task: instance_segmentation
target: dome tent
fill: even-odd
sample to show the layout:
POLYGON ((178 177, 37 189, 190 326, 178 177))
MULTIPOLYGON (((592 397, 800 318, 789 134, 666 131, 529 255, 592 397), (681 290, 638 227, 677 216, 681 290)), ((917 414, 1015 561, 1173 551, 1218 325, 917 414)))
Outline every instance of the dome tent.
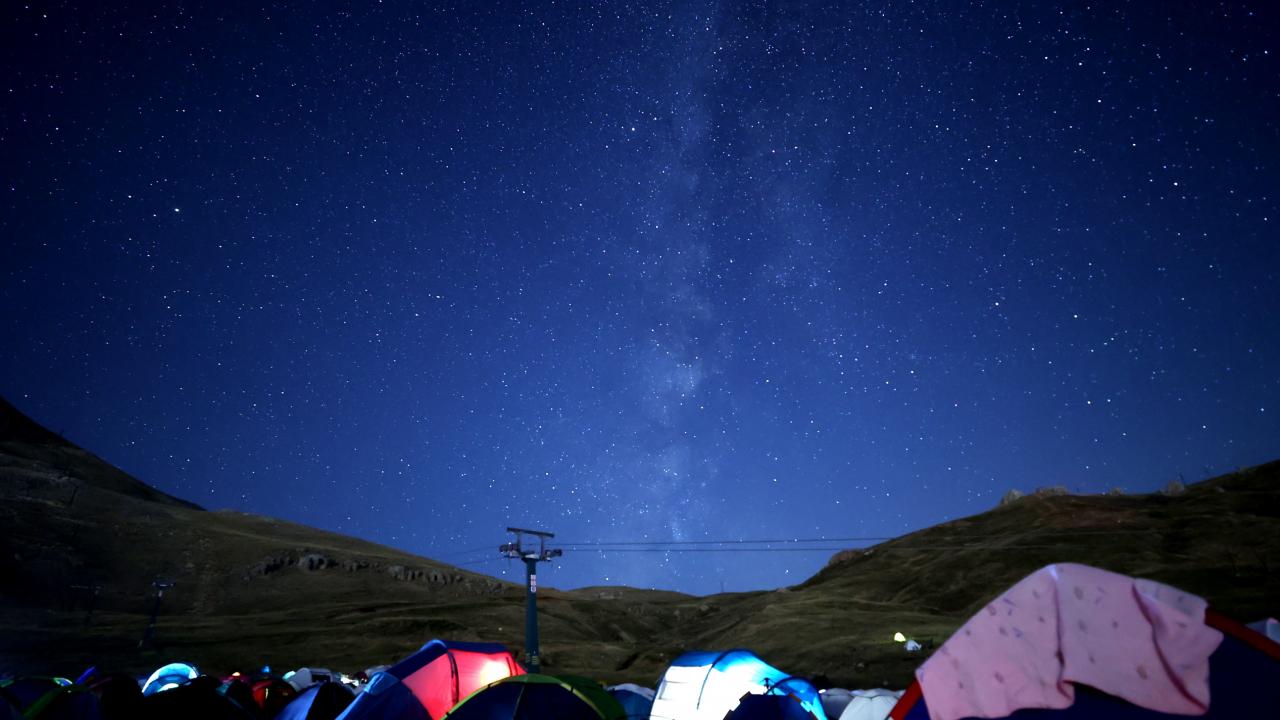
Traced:
POLYGON ((349 706, 354 699, 352 692, 340 683, 322 682, 311 686, 300 693, 276 716, 276 720, 334 720, 349 706))
POLYGON ((625 683, 618 685, 610 686, 605 689, 616 699, 623 708, 629 720, 648 720, 655 695, 655 690, 630 683, 625 683))
POLYGON ((472 643, 432 640, 414 654, 373 677, 362 692, 340 717, 345 720, 439 720, 464 697, 477 689, 504 678, 525 673, 503 645, 484 643, 472 643))
POLYGON ((873 690, 869 691, 856 691, 850 701, 844 708, 837 720, 884 720, 896 704, 902 693, 888 690, 873 690))
POLYGON ((725 720, 815 720, 815 716, 810 712, 793 695, 764 695, 748 694, 742 698, 737 707, 726 716, 725 720))
POLYGON ((449 720, 542 720, 552 718, 556 720, 626 720, 625 710, 601 685, 589 679, 572 676, 551 676, 536 674, 526 674, 507 678, 473 692, 445 716, 449 720))
POLYGON ((142 692, 144 696, 149 696, 161 691, 171 689, 190 682, 199 676, 198 670, 190 664, 180 662, 176 662, 162 666, 152 673, 143 686, 142 692))
POLYGON ((795 696, 807 712, 822 720, 827 720, 818 692, 811 685, 773 667, 748 650, 736 649, 720 652, 697 651, 686 653, 675 660, 665 673, 659 685, 650 716, 654 720, 721 720, 738 705, 744 694, 767 694, 774 685, 782 684, 786 694, 795 696))

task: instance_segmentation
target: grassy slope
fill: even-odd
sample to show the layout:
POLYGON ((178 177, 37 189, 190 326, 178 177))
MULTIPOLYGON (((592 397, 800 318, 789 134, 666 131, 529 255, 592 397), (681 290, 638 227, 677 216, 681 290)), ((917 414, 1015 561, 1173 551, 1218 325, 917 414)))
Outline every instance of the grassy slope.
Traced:
MULTIPOLYGON (((138 671, 177 656, 220 670, 264 662, 283 668, 308 663, 353 669, 397 659, 432 637, 497 641, 519 649, 523 633, 523 588, 379 545, 278 520, 235 512, 209 512, 150 488, 0 404, 0 557, 14 559, 0 565, 0 672, 18 668, 69 673, 92 661, 138 671), (136 650, 150 606, 150 582, 159 575, 176 581, 159 624, 162 650, 136 650), (87 594, 71 585, 101 585, 91 625, 85 626, 87 594), (308 570, 300 559, 319 555, 324 567, 308 570)), ((985 513, 923 530, 867 550, 844 553, 806 583, 779 591, 695 597, 625 587, 540 592, 541 628, 548 670, 652 684, 674 655, 687 648, 749 647, 791 673, 826 675, 845 686, 904 685, 921 656, 907 655, 889 639, 897 630, 939 643, 977 607, 1029 572, 1049 562, 1076 561, 1161 580, 1203 595, 1226 612, 1248 619, 1278 610, 1280 587, 1271 558, 1280 558, 1280 462, 1194 485, 1182 496, 1026 498, 985 513)))

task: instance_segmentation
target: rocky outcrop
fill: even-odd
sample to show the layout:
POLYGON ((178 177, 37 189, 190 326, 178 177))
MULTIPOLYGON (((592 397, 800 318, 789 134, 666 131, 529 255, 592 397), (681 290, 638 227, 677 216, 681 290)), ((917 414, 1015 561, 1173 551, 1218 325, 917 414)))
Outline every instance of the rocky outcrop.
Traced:
POLYGON ((337 566, 337 562, 332 558, 328 556, 316 553, 312 553, 300 557, 296 563, 299 568, 308 571, 318 571, 337 566))

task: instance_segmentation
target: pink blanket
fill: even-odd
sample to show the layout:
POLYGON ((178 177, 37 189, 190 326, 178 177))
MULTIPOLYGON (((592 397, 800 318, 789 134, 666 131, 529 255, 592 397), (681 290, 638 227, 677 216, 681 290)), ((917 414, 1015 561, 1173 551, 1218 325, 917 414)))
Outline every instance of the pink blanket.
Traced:
POLYGON ((1155 582, 1133 578, 1078 564, 1049 565, 1025 578, 973 617, 918 669, 916 674, 933 720, 1003 717, 1021 708, 1064 708, 1074 703, 1074 683, 1081 683, 1155 711, 1189 715, 1203 714, 1209 708, 1209 657, 1221 642, 1222 634, 1204 624, 1204 599, 1155 582))

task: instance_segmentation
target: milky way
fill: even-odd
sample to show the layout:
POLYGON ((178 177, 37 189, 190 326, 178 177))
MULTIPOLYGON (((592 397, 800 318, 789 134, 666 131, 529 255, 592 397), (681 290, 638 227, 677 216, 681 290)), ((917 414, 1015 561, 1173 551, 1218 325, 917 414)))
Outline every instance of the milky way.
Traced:
POLYGON ((808 578, 833 551, 774 543, 775 552, 729 552, 700 540, 841 538, 829 547, 854 546, 992 507, 1008 489, 1061 485, 1074 492, 1145 491, 1280 457, 1280 309, 1278 19, 1273 4, 1106 3, 1099 5, 905 3, 604 5, 359 3, 344 11, 295 4, 249 9, 38 3, 4 9, 0 117, 0 393, 47 425, 155 486, 208 507, 254 511, 355 535, 491 573, 519 574, 496 557, 508 525, 551 529, 569 550, 543 580, 559 587, 623 583, 699 592, 775 587, 808 578), (607 552, 585 542, 685 542, 607 552))

